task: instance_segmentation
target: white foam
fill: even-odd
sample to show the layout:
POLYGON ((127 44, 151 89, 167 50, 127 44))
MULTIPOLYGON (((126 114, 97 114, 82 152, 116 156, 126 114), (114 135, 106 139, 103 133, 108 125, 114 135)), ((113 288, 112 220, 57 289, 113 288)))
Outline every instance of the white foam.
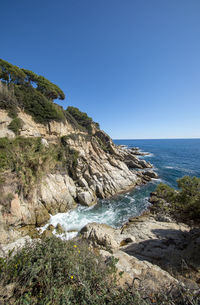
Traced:
MULTIPOLYGON (((133 215, 137 215, 138 209, 137 205, 133 204, 136 200, 131 193, 127 193, 127 194, 119 196, 117 200, 101 200, 96 206, 88 207, 79 206, 73 210, 66 213, 59 213, 50 217, 49 223, 39 229, 41 233, 51 224, 55 227, 59 224, 63 227, 65 233, 61 234, 57 234, 55 229, 52 233, 58 236, 62 239, 66 240, 74 238, 83 227, 89 223, 95 222, 107 224, 114 227, 119 227, 133 215)), ((145 208, 146 197, 143 203, 145 208)))
POLYGON ((159 178, 152 178, 152 181, 156 183, 162 183, 160 182, 165 183, 165 182, 163 179, 159 178))
POLYGON ((144 156, 145 158, 148 157, 154 157, 154 154, 153 153, 143 152, 148 154, 144 156))
POLYGON ((78 235, 78 232, 67 232, 60 234, 56 233, 55 229, 53 232, 54 235, 62 239, 63 240, 70 240, 74 238, 78 235))

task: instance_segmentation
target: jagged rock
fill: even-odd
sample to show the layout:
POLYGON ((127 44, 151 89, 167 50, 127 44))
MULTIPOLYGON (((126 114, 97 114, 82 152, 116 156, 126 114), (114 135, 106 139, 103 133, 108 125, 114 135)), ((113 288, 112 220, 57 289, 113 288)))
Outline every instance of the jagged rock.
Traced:
POLYGON ((38 231, 35 226, 36 225, 28 225, 18 228, 18 230, 22 235, 23 236, 27 236, 27 235, 31 237, 32 239, 39 238, 40 238, 39 232, 38 231))
POLYGON ((78 181, 78 184, 82 187, 88 187, 88 184, 86 180, 82 177, 80 177, 78 181))
POLYGON ((40 187, 41 189, 40 195, 40 199, 43 203, 44 201, 45 206, 49 213, 53 214, 53 215, 59 212, 65 212, 70 209, 75 207, 76 205, 74 199, 76 196, 76 187, 73 180, 67 175, 55 174, 48 174, 42 182, 40 187))
POLYGON ((149 170, 145 171, 144 170, 143 175, 147 176, 151 178, 158 179, 159 175, 158 177, 158 174, 151 170, 147 171, 149 170))
POLYGON ((98 197, 98 198, 103 199, 105 197, 104 194, 103 188, 102 184, 98 183, 97 185, 96 183, 96 193, 98 197))
POLYGON ((139 160, 138 162, 140 166, 141 164, 142 168, 152 168, 152 165, 148 162, 144 160, 139 160))
POLYGON ((56 228, 51 224, 45 229, 47 230, 44 230, 42 234, 40 236, 42 239, 49 238, 53 236, 53 232, 56 228))
POLYGON ((41 238, 43 239, 47 238, 51 238, 53 235, 52 231, 47 229, 48 230, 46 230, 41 234, 41 238))
POLYGON ((41 208, 40 206, 40 208, 36 210, 35 215, 36 213, 36 224, 37 226, 41 226, 45 224, 49 220, 50 216, 47 210, 43 205, 41 208))
POLYGON ((16 195, 15 193, 14 198, 11 202, 11 206, 10 210, 11 214, 15 216, 20 219, 22 218, 22 214, 20 200, 17 193, 16 195))
POLYGON ((138 168, 142 169, 142 167, 138 162, 131 160, 127 159, 129 160, 125 160, 126 165, 130 168, 134 168, 132 169, 138 168))
POLYGON ((106 259, 112 256, 118 260, 116 266, 119 273, 123 272, 122 276, 123 286, 127 287, 126 283, 127 284, 141 290, 142 289, 144 294, 146 293, 151 294, 149 293, 161 292, 169 290, 173 286, 179 282, 167 272, 163 270, 157 266, 150 263, 144 260, 142 261, 119 250, 114 251, 112 255, 109 252, 100 250, 100 254, 106 259))
POLYGON ((82 229, 80 233, 81 234, 83 238, 87 239, 92 245, 98 247, 108 250, 112 250, 128 244, 128 243, 133 242, 134 238, 127 234, 121 234, 120 231, 116 230, 113 228, 105 224, 91 223, 82 228, 82 229))
POLYGON ((56 228, 51 224, 49 225, 48 226, 46 230, 48 230, 52 232, 54 232, 52 231, 56 228))
POLYGON ((199 283, 200 271, 199 273, 200 259, 199 253, 200 249, 200 229, 196 229, 190 230, 189 226, 172 222, 159 222, 149 213, 141 216, 130 219, 129 222, 120 229, 115 229, 103 224, 91 223, 84 227, 81 231, 81 236, 87 239, 90 245, 100 249, 100 253, 107 259, 111 256, 110 252, 119 260, 117 264, 118 272, 124 271, 122 282, 126 282, 130 285, 134 284, 134 286, 140 289, 144 289, 151 292, 158 292, 166 289, 167 291, 173 284, 177 285, 179 279, 186 287, 196 289, 198 285, 195 282, 199 283), (188 271, 191 276, 190 281, 187 280, 187 271, 183 281, 179 275, 184 273, 183 267, 188 271), (177 274, 177 279, 174 278, 174 273, 177 274), (184 266, 182 262, 186 262, 184 266))
MULTIPOLYGON (((71 151, 77 152, 76 162, 71 162, 68 169, 59 164, 55 167, 54 171, 50 172, 42 177, 40 183, 32 187, 30 196, 26 197, 22 194, 18 195, 18 177, 11 173, 6 185, 3 190, 7 194, 12 193, 15 197, 11 203, 11 208, 6 212, 0 212, 0 229, 3 233, 0 237, 0 241, 11 241, 19 237, 20 231, 13 235, 14 229, 28 225, 35 225, 40 226, 46 223, 49 218, 49 213, 53 215, 60 212, 65 212, 76 207, 77 201, 82 204, 89 206, 96 203, 97 198, 107 198, 123 191, 127 191, 142 183, 146 183, 151 178, 128 168, 125 162, 130 159, 134 164, 135 168, 150 167, 149 163, 136 157, 133 151, 115 146, 110 137, 94 125, 90 134, 78 130, 66 121, 65 123, 52 121, 47 125, 38 124, 33 120, 31 116, 19 110, 18 116, 24 123, 22 130, 20 130, 20 136, 27 137, 42 137, 41 143, 48 149, 48 145, 56 144, 61 136, 65 136, 63 145, 67 145, 71 151), (13 231, 9 229, 11 225, 13 227, 13 231)), ((6 111, 0 109, 0 117, 4 119, 0 125, 0 135, 9 132, 8 126, 11 121, 6 111)))
POLYGON ((56 232, 57 234, 61 234, 65 233, 65 231, 61 225, 61 224, 58 223, 56 227, 56 232))
POLYGON ((154 217, 146 215, 142 217, 137 217, 136 221, 133 220, 125 225, 122 230, 124 234, 129 234, 135 237, 136 242, 129 245, 123 250, 130 255, 136 257, 140 259, 144 259, 154 264, 157 264, 161 267, 167 268, 167 266, 179 266, 181 261, 180 258, 183 254, 184 245, 186 241, 186 237, 190 229, 187 225, 174 223, 175 222, 162 222, 156 221, 154 217))
POLYGON ((96 196, 93 196, 95 195, 91 192, 89 191, 85 191, 83 192, 79 192, 77 197, 78 197, 79 202, 83 205, 90 206, 96 203, 96 196))

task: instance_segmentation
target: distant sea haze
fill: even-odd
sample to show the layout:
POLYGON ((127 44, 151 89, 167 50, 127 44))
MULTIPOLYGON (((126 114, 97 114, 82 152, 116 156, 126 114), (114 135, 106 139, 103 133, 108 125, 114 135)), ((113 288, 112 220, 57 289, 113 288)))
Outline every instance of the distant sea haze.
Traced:
MULTIPOLYGON (((118 145, 124 145, 129 148, 134 147, 139 147, 141 150, 150 153, 146 156, 142 157, 152 163, 155 171, 159 174, 159 179, 151 182, 143 186, 138 187, 134 190, 126 194, 122 194, 112 199, 106 200, 99 200, 98 204, 89 208, 87 207, 79 206, 75 209, 67 213, 58 214, 54 216, 52 216, 50 222, 55 226, 59 223, 64 227, 66 231, 80 230, 85 224, 92 222, 105 223, 114 227, 119 227, 125 223, 130 217, 139 215, 149 204, 148 200, 150 192, 154 191, 157 184, 161 182, 169 184, 170 186, 177 187, 176 180, 185 175, 200 177, 200 139, 159 139, 157 140, 114 140, 114 143, 118 145)), ((77 234, 76 232, 68 233, 67 238, 71 238, 77 234)))

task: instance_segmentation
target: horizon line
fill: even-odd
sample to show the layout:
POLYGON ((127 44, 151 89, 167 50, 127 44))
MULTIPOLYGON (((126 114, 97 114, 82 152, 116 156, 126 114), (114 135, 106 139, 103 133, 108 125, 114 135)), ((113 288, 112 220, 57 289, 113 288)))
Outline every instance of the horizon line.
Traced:
POLYGON ((196 139, 200 139, 200 137, 192 137, 190 138, 112 138, 112 140, 180 140, 184 139, 182 140, 186 139, 184 140, 196 139))

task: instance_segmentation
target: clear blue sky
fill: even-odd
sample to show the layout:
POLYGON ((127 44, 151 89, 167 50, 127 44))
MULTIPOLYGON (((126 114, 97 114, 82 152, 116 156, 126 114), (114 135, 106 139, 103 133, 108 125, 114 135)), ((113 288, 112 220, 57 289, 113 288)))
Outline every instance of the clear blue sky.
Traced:
POLYGON ((23 0, 11 0, 1 2, 1 12, 0 25, 1 29, 0 42, 0 57, 14 64, 31 70, 44 76, 61 87, 66 95, 66 99, 62 104, 65 109, 69 105, 73 105, 88 113, 112 138, 157 138, 200 137, 200 0, 60 0, 56 1, 48 0, 33 1, 23 0))

